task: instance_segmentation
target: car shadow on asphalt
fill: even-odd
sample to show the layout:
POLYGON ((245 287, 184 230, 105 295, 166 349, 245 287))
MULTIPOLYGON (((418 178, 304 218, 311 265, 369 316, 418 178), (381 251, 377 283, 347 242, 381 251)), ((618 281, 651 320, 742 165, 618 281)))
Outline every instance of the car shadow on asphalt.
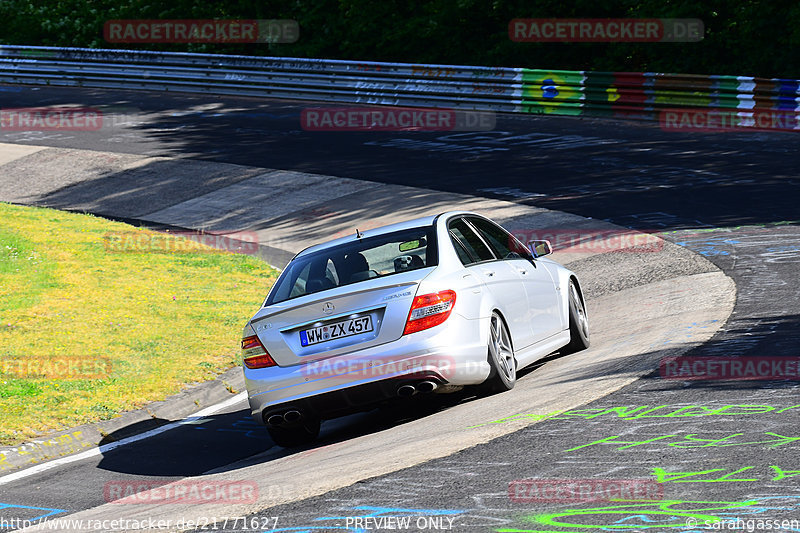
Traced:
MULTIPOLYGON (((319 438, 312 443, 294 448, 283 448, 274 444, 265 427, 252 419, 247 408, 186 421, 173 428, 145 439, 104 452, 98 468, 119 473, 168 479, 235 470, 254 464, 268 462, 293 455, 307 453, 356 438, 383 431, 431 416, 461 404, 483 399, 488 395, 474 387, 467 387, 459 391, 447 394, 418 394, 410 398, 399 398, 371 410, 354 414, 323 422, 319 438)), ((100 442, 101 446, 169 424, 168 420, 155 418, 128 426, 108 435, 100 442)), ((518 379, 532 379, 527 376, 546 363, 564 356, 558 352, 518 372, 518 379)))
MULTIPOLYGON (((463 390, 448 394, 437 394, 431 393, 397 400, 371 410, 330 420, 323 421, 319 438, 312 443, 294 448, 283 448, 273 444, 262 453, 222 466, 206 473, 220 473, 243 468, 256 464, 263 463, 294 455, 306 454, 360 437, 383 431, 431 416, 460 404, 480 399, 481 395, 470 387, 463 390)), ((269 438, 266 429, 262 428, 263 433, 269 438)))
MULTIPOLYGON (((142 440, 121 446, 104 452, 98 468, 123 473, 150 476, 170 477, 175 476, 194 476, 269 449, 273 444, 265 430, 253 421, 248 408, 192 420, 188 419, 176 427, 142 440)), ((163 419, 153 419, 128 426, 108 435, 100 442, 100 446, 118 441, 130 435, 140 433, 171 422, 163 419)))
MULTIPOLYGON (((264 462, 312 450, 381 431, 432 415, 461 403, 479 398, 475 391, 466 389, 452 394, 429 394, 396 401, 372 410, 323 422, 319 440, 305 446, 288 449, 279 447, 273 443, 265 427, 252 419, 247 408, 186 421, 172 428, 145 439, 111 449, 104 452, 98 468, 126 474, 164 478, 195 476, 211 472, 221 472, 238 469, 249 463, 264 462)), ((154 418, 128 426, 108 435, 100 443, 100 447, 169 424, 168 420, 154 418)))

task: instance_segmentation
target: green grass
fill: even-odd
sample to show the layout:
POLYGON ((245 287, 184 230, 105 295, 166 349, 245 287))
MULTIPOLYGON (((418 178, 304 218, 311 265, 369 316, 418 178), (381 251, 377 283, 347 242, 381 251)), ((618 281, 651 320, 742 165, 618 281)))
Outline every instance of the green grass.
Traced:
POLYGON ((51 431, 108 418, 179 392, 185 385, 215 378, 219 373, 239 363, 239 343, 242 326, 260 304, 278 272, 253 257, 218 251, 193 243, 180 252, 120 250, 109 246, 109 236, 125 234, 158 241, 164 235, 91 216, 0 203, 0 384, 0 444, 14 444, 51 431), (107 371, 72 375, 53 366, 62 361, 84 363, 107 371))
POLYGON ((0 276, 8 290, 14 287, 26 289, 16 291, 0 290, 0 317, 13 310, 32 306, 36 304, 42 292, 50 288, 56 287, 57 283, 53 276, 53 264, 46 260, 36 249, 35 245, 18 234, 10 232, 0 226, 0 276))

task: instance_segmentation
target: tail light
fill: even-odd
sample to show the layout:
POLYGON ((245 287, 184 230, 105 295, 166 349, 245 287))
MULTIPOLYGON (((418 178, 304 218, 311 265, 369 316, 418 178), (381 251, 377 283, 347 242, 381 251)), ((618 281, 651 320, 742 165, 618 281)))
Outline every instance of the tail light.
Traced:
POLYGON ((424 330, 436 326, 445 322, 450 315, 454 306, 456 299, 456 294, 452 289, 439 292, 418 296, 414 298, 404 330, 404 335, 424 330))
POLYGON ((255 369, 276 366, 276 363, 267 351, 257 336, 251 336, 243 338, 241 343, 243 362, 246 367, 250 369, 255 369))

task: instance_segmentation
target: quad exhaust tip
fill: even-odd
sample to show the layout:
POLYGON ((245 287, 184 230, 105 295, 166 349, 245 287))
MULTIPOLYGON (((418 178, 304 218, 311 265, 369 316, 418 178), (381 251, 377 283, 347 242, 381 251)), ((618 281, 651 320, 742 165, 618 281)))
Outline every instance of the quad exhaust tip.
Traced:
POLYGON ((300 421, 302 418, 302 412, 295 410, 290 410, 285 412, 283 416, 283 420, 287 423, 291 424, 300 421))
POLYGON ((403 397, 409 397, 417 393, 429 393, 435 391, 439 386, 437 382, 426 380, 413 384, 404 384, 397 389, 398 396, 403 397))
POLYGON ((303 417, 303 413, 295 409, 291 409, 281 414, 277 413, 273 414, 267 417, 266 420, 267 425, 272 427, 288 425, 294 424, 300 421, 303 417))
POLYGON ((408 384, 399 387, 397 391, 398 396, 403 397, 409 397, 415 394, 417 391, 414 385, 408 384))
POLYGON ((267 419, 267 424, 270 426, 278 426, 283 425, 284 421, 284 417, 278 414, 270 415, 267 419))
POLYGON ((416 385, 416 389, 418 392, 425 393, 432 392, 438 388, 438 384, 432 381, 425 380, 421 382, 416 385))

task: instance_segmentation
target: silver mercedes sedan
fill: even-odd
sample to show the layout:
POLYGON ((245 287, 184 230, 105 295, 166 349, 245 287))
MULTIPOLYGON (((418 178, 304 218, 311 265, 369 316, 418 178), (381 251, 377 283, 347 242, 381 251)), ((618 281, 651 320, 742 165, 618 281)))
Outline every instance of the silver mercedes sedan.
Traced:
POLYGON ((545 256, 552 252, 548 241, 531 241, 527 247, 499 225, 476 213, 448 212, 353 234, 302 250, 284 269, 261 307, 244 328, 242 344, 243 367, 253 418, 266 425, 276 445, 296 446, 316 439, 322 420, 368 410, 399 397, 438 392, 453 392, 471 384, 495 393, 513 388, 518 370, 555 351, 574 352, 589 346, 588 320, 578 278, 574 273, 545 256))

